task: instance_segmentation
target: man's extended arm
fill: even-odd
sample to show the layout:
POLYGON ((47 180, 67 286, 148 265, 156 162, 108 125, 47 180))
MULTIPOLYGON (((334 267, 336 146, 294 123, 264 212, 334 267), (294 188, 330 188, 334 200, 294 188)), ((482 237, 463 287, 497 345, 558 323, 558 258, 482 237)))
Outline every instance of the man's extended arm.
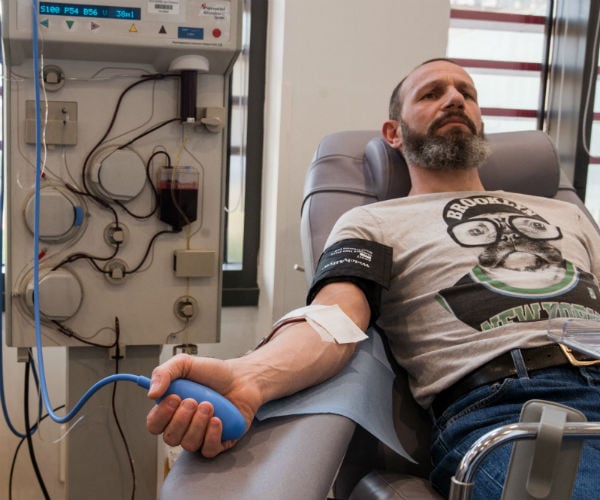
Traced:
MULTIPOLYGON (((260 406, 268 401, 288 395, 323 381, 339 372, 348 361, 355 349, 356 344, 340 344, 324 341, 316 331, 304 321, 285 326, 264 346, 242 357, 223 361, 209 358, 196 358, 185 355, 175 356, 155 369, 152 375, 152 384, 148 394, 150 398, 157 399, 163 394, 171 381, 177 378, 187 378, 211 387, 225 396, 243 413, 248 427, 260 406)), ((219 419, 212 417, 213 409, 210 403, 204 402, 197 404, 192 400, 180 401, 179 397, 171 395, 151 410, 147 419, 148 430, 155 434, 163 434, 164 441, 171 446, 180 445, 187 450, 194 451, 199 449, 207 457, 214 456, 234 445, 235 441, 221 442, 222 427, 219 419)), ((311 304, 338 305, 363 330, 367 329, 371 314, 368 303, 362 291, 354 284, 342 282, 327 284, 319 292, 311 304)))

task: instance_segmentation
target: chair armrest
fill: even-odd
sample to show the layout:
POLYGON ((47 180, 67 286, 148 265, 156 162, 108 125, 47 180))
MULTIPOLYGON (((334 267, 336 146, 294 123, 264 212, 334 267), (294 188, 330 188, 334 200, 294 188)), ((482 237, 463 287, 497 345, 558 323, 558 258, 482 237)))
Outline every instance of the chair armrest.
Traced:
POLYGON ((255 421, 248 432, 233 449, 225 452, 213 459, 206 459, 198 453, 183 452, 174 464, 161 489, 160 499, 165 500, 176 498, 180 500, 203 498, 215 498, 243 500, 268 499, 304 500, 308 498, 326 498, 344 456, 355 427, 354 423, 345 417, 333 414, 314 414, 270 419, 261 422, 255 421))

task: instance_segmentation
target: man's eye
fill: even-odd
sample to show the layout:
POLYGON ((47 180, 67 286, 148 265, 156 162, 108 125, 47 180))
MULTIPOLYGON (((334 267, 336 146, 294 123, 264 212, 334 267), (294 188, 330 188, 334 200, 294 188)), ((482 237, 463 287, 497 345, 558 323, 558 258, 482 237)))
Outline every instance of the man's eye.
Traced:
POLYGON ((469 99, 475 101, 477 101, 477 95, 474 89, 469 88, 465 88, 461 90, 461 93, 465 99, 469 99))

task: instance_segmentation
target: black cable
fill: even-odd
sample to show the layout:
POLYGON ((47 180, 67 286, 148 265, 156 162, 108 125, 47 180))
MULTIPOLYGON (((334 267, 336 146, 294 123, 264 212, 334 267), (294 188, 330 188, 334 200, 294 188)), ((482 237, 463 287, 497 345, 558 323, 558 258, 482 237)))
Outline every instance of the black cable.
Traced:
MULTIPOLYGON (((117 245, 111 257, 95 257, 82 252, 76 253, 69 256, 52 268, 52 272, 66 264, 82 259, 88 259, 98 271, 104 274, 109 274, 110 272, 99 267, 95 261, 97 260, 108 261, 115 257, 119 249, 119 245, 117 245)), ((132 274, 138 271, 142 266, 148 257, 154 243, 158 237, 164 234, 175 234, 180 232, 180 229, 174 229, 170 230, 164 230, 157 233, 152 237, 139 264, 129 271, 125 271, 125 274, 132 274)), ((70 333, 62 332, 68 335, 76 337, 71 331, 70 333)), ((53 321, 54 324, 60 325, 58 321, 53 321)), ((108 346, 99 345, 99 347, 106 347, 108 346)))
POLYGON ((22 438, 16 448, 14 453, 9 474, 8 495, 8 500, 12 500, 12 488, 14 476, 14 472, 19 451, 24 442, 25 442, 26 438, 22 438))
POLYGON ((132 217, 140 220, 147 219, 153 216, 159 208, 160 204, 159 192, 154 184, 150 171, 152 160, 159 154, 164 154, 167 158, 167 167, 171 168, 171 159, 169 154, 165 151, 159 150, 161 151, 156 151, 151 155, 146 163, 146 168, 145 168, 147 180, 152 190, 154 197, 154 207, 147 215, 139 215, 132 212, 126 207, 124 203, 114 199, 112 201, 122 208, 124 211, 132 217))
POLYGON ((147 162, 146 167, 146 175, 148 180, 153 188, 155 193, 158 199, 158 191, 154 185, 151 177, 150 172, 151 163, 155 156, 162 154, 166 157, 167 163, 167 168, 172 166, 171 158, 168 152, 163 150, 159 150, 152 153, 147 162))
POLYGON ((164 230, 155 234, 150 241, 148 245, 145 253, 142 259, 138 265, 130 271, 126 271, 125 274, 132 274, 138 271, 142 266, 146 260, 149 254, 154 243, 158 237, 164 234, 175 234, 180 232, 180 230, 164 230))
POLYGON ((41 490, 45 500, 51 500, 47 490, 37 462, 33 445, 31 428, 29 420, 29 385, 30 361, 28 360, 25 364, 24 395, 24 417, 26 432, 26 437, 31 463, 41 490))
POLYGON ((179 117, 175 118, 172 118, 158 124, 143 132, 126 143, 118 147, 117 149, 120 150, 124 149, 136 141, 145 136, 171 123, 176 121, 180 121, 179 117))
MULTIPOLYGON (((158 154, 166 154, 168 161, 168 166, 171 166, 171 159, 167 152, 163 151, 157 151, 152 154, 146 164, 146 176, 154 195, 155 201, 154 207, 151 212, 145 215, 138 215, 129 210, 124 203, 116 199, 111 200, 129 215, 134 218, 141 220, 152 217, 158 209, 159 205, 159 194, 153 182, 149 172, 151 160, 158 154)), ((179 118, 173 118, 156 125, 138 135, 126 143, 118 147, 118 150, 125 149, 139 139, 173 122, 181 120, 179 118)))
MULTIPOLYGON (((115 258, 121 246, 117 244, 112 254, 107 257, 103 257, 93 256, 84 252, 78 252, 68 256, 52 268, 51 271, 55 271, 64 265, 81 259, 88 259, 95 268, 101 273, 108 274, 109 271, 106 271, 98 266, 96 262, 97 260, 102 261, 108 261, 115 258)), ((92 194, 78 190, 68 183, 64 186, 74 193, 83 196, 87 196, 93 199, 101 205, 110 210, 113 214, 116 228, 120 228, 118 215, 114 208, 111 206, 104 200, 92 194)))
MULTIPOLYGON (((112 411, 114 419, 126 452, 129 463, 132 480, 131 500, 134 500, 136 489, 136 476, 134 463, 130 448, 127 441, 125 434, 120 423, 116 409, 116 391, 118 382, 113 382, 112 399, 112 411)), ((118 317, 115 317, 116 346, 115 357, 115 374, 119 374, 119 361, 121 357, 119 344, 120 334, 120 327, 118 317)))
MULTIPOLYGON (((12 500, 12 488, 16 463, 20 449, 26 440, 25 436, 19 442, 14 452, 9 474, 8 495, 8 499, 12 500)), ((44 420, 50 416, 46 413, 40 417, 39 421, 40 423, 44 420)), ((65 408, 65 405, 61 405, 53 409, 55 412, 61 409, 65 408)))
POLYGON ((119 222, 118 219, 118 215, 116 211, 110 205, 106 200, 89 192, 79 190, 70 184, 65 182, 65 187, 70 191, 81 196, 86 196, 91 198, 103 207, 113 212, 113 215, 115 219, 115 223, 118 227, 119 222))
POLYGON ((120 247, 120 244, 117 244, 111 256, 105 257, 95 256, 88 254, 84 252, 78 252, 70 255, 54 266, 50 271, 55 271, 66 264, 74 262, 77 260, 86 259, 95 267, 98 272, 105 274, 109 274, 111 272, 101 268, 96 261, 109 261, 116 257, 120 247))
MULTIPOLYGON (((27 438, 23 437, 19 443, 17 447, 13 456, 13 461, 11 467, 9 478, 9 497, 12 497, 12 482, 16 460, 16 457, 20 448, 27 438)), ((31 366, 32 373, 34 380, 35 385, 39 395, 39 380, 33 359, 31 349, 28 349, 28 360, 31 366)), ((38 423, 41 422, 43 420, 42 413, 42 399, 40 394, 38 397, 38 422, 33 427, 29 429, 28 435, 33 435, 36 431, 38 427, 38 423)))
POLYGON ((118 99, 111 119, 107 129, 101 138, 89 152, 83 162, 81 176, 82 174, 82 184, 85 192, 89 193, 90 192, 87 185, 86 176, 86 172, 89 160, 98 147, 105 141, 113 127, 120 107, 123 99, 128 92, 136 86, 146 82, 162 79, 168 76, 179 76, 177 75, 169 75, 157 74, 155 75, 148 75, 141 77, 141 79, 131 84, 123 90, 118 99))
POLYGON ((117 339, 111 344, 102 344, 91 341, 81 336, 74 332, 74 331, 57 320, 51 320, 59 332, 68 337, 73 338, 87 345, 95 347, 109 349, 114 347, 119 344, 117 339))
POLYGON ((151 212, 145 215, 139 215, 134 213, 122 202, 118 200, 114 199, 111 200, 117 205, 125 212, 130 216, 136 219, 140 220, 147 219, 151 217, 156 213, 158 206, 159 205, 155 205, 151 212))

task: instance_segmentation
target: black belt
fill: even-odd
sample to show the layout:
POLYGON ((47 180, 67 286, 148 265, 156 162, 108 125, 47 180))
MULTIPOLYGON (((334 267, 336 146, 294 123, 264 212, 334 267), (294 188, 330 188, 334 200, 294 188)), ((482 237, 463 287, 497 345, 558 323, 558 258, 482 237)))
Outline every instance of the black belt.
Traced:
MULTIPOLYGON (((478 387, 495 382, 499 380, 519 376, 511 352, 506 352, 483 365, 479 368, 470 373, 448 388, 439 393, 435 398, 431 406, 432 413, 436 419, 444 412, 446 408, 460 397, 478 387)), ((544 346, 520 350, 527 372, 571 363, 569 359, 558 344, 550 344, 544 346)), ((578 356, 578 359, 585 363, 592 358, 578 356)))

